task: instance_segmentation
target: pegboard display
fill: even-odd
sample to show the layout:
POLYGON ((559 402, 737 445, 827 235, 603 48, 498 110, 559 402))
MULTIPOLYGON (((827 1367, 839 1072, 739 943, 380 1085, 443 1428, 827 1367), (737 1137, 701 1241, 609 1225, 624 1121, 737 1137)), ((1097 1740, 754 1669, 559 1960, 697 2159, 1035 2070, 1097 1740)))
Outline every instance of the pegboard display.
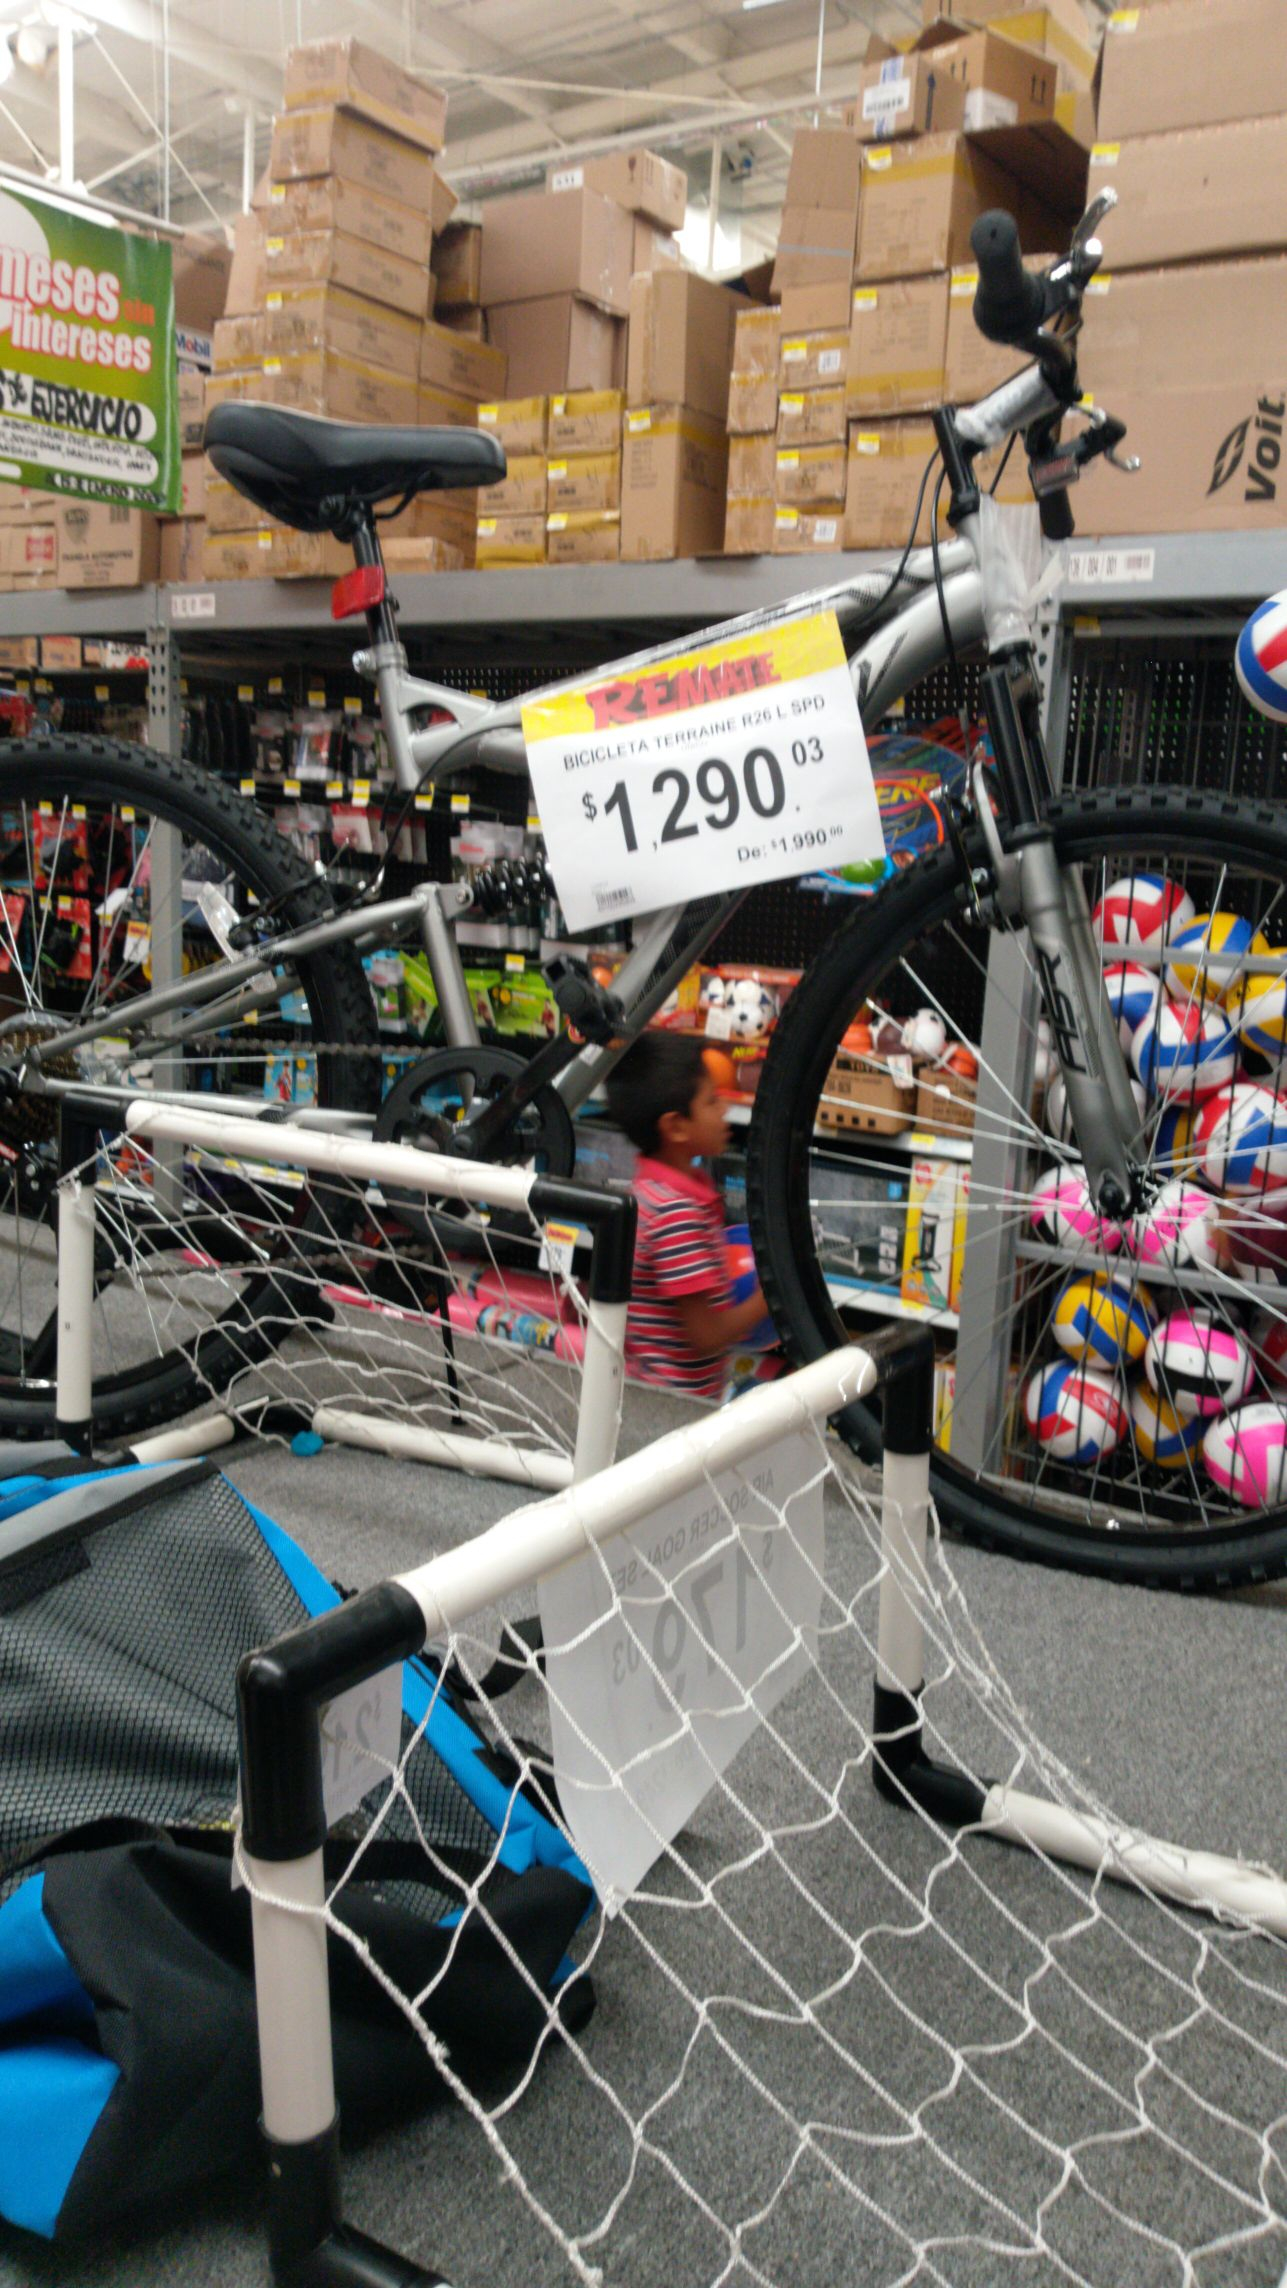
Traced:
POLYGON ((1268 720, 1250 706, 1237 683, 1230 637, 1196 634, 1147 638, 1079 640, 1075 648, 1063 781, 1070 788, 1167 783, 1259 800, 1280 800, 1287 791, 1287 729, 1268 720))

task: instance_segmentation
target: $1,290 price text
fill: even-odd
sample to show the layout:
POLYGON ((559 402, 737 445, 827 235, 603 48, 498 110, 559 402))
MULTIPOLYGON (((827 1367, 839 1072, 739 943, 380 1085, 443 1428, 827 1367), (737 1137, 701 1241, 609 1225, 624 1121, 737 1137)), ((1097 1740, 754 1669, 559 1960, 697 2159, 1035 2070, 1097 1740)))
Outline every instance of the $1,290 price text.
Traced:
MULTIPOLYGON (((763 743, 749 748, 738 763, 713 755, 688 766, 673 761, 655 771, 649 786, 642 776, 629 784, 621 777, 603 797, 586 789, 580 800, 587 821, 618 826, 628 854, 639 850, 641 833, 656 847, 689 841, 706 829, 722 834, 740 826, 743 838, 800 810, 793 784, 796 773, 825 760, 822 740, 815 734, 794 738, 784 758, 763 743)), ((839 823, 789 828, 769 838, 778 848, 817 850, 843 834, 839 823)), ((763 845, 760 841, 746 842, 738 855, 759 856, 763 845)))

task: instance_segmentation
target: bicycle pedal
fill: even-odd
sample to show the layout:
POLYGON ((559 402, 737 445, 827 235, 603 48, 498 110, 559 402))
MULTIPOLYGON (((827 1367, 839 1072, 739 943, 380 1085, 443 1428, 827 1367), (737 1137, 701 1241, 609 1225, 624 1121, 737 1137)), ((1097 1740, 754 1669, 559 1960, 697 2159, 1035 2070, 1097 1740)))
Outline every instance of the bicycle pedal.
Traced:
POLYGON ((624 1004, 610 990, 598 984, 584 963, 572 956, 556 956, 546 965, 545 974, 560 1012, 569 1024, 588 1041, 603 1045, 620 1036, 625 1026, 624 1004))

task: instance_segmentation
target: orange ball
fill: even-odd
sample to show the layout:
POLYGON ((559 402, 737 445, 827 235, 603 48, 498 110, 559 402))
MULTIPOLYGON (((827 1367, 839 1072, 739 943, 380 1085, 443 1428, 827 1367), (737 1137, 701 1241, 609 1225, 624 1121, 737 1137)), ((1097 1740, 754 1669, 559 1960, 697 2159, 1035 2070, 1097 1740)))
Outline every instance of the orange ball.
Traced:
POLYGON ((737 1091, 737 1075, 733 1058, 728 1052, 713 1046, 703 1048, 703 1062, 719 1090, 737 1091))

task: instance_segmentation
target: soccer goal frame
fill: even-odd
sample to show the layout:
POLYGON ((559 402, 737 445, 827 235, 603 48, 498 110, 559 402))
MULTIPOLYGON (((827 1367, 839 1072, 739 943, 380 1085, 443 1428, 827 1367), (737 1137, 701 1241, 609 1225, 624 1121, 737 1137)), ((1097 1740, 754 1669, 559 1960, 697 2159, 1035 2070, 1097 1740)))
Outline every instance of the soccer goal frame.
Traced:
MULTIPOLYGON (((337 1182, 372 1184, 391 1192, 526 1213, 533 1225, 588 1228, 591 1245, 574 1451, 567 1456, 498 1436, 482 1437, 325 1403, 311 1409, 306 1426, 327 1440, 519 1484, 540 1493, 554 1491, 606 1467, 614 1459, 623 1397, 625 1332, 638 1212, 631 1194, 511 1167, 480 1165, 406 1145, 320 1131, 264 1115, 242 1117, 148 1097, 125 1102, 86 1090, 69 1093, 61 1103, 58 1253, 57 1432, 81 1453, 92 1450, 93 1322, 97 1162, 103 1139, 137 1140, 156 1150, 161 1173, 188 1146, 250 1165, 265 1162, 337 1182)), ((233 1438, 240 1425, 231 1410, 134 1443, 136 1458, 153 1461, 204 1452, 233 1438)))
POLYGON ((252 1904, 265 2144, 270 2163, 269 2240, 275 2288, 438 2288, 442 2276, 412 2264, 345 2222, 342 2208, 326 1953, 323 1789, 319 1712, 324 1704, 458 1629, 490 1605, 635 1525, 665 1502, 738 1468, 791 1429, 843 1420, 847 1408, 879 1391, 885 1422, 873 1776, 879 1792, 950 1832, 969 1827, 1210 1913, 1234 1913, 1287 1936, 1287 1883, 1211 1853, 1192 1853, 1020 1791, 977 1783, 926 1754, 922 1723, 934 1354, 928 1332, 896 1327, 864 1348, 841 1349, 660 1440, 570 1489, 516 1511, 473 1541, 354 1598, 330 1614, 242 1661, 238 1677, 243 1848, 252 1904))

